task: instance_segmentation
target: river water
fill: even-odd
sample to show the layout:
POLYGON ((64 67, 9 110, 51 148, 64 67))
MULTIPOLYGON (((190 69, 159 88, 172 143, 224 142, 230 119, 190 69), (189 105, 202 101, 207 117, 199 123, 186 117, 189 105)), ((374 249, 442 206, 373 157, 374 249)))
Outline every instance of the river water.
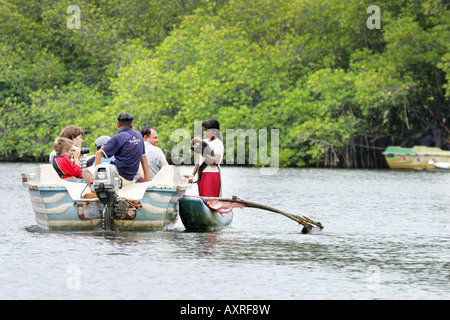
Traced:
MULTIPOLYGON (((20 174, 34 172, 37 164, 0 163, 0 175, 3 179, 0 189, 1 208, 0 248, 1 252, 0 299, 146 299, 233 300, 353 299, 450 299, 450 174, 437 172, 327 169, 279 169, 276 175, 266 175, 256 168, 226 167, 222 168, 224 196, 236 195, 243 199, 271 206, 295 214, 310 217, 324 225, 325 229, 304 235, 297 223, 278 214, 251 208, 235 209, 235 217, 230 228, 215 232, 193 233, 185 231, 180 221, 171 230, 154 232, 53 232, 41 230, 36 224, 27 189, 22 186, 20 174)), ((191 167, 180 167, 182 173, 191 173, 191 167)))

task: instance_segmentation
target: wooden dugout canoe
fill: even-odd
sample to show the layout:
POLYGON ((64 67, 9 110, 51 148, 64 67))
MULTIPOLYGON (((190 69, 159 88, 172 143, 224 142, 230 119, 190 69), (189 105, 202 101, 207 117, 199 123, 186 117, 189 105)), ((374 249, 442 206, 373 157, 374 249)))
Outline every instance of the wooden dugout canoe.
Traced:
POLYGON ((187 231, 210 231, 219 230, 230 226, 234 214, 232 208, 214 208, 214 201, 205 201, 202 197, 196 196, 188 196, 184 195, 179 201, 179 213, 181 220, 187 231))

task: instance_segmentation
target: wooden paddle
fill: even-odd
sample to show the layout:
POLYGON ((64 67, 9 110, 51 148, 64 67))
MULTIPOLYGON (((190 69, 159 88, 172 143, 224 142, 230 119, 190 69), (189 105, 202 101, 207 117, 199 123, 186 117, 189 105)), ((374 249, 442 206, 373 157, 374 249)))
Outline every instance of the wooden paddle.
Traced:
POLYGON ((236 203, 250 207, 256 208, 273 212, 278 213, 287 217, 297 222, 303 226, 302 233, 307 233, 312 230, 313 227, 318 227, 323 230, 324 226, 319 222, 316 222, 306 217, 302 217, 292 214, 281 211, 281 210, 264 205, 244 200, 240 199, 233 195, 232 199, 213 197, 201 197, 205 201, 218 201, 236 203))

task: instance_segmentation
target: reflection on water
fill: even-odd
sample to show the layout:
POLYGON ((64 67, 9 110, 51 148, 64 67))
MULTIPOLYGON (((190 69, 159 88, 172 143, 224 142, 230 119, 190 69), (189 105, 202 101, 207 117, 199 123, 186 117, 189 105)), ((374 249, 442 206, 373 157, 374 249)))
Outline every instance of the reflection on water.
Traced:
MULTIPOLYGON (((450 174, 380 170, 280 169, 276 176, 260 176, 258 168, 223 168, 225 197, 236 195, 243 199, 268 205, 295 214, 308 216, 321 222, 326 229, 303 235, 299 224, 278 214, 251 208, 237 209, 231 227, 222 231, 198 233, 185 231, 180 221, 170 230, 162 232, 46 231, 36 225, 26 189, 21 186, 20 173, 34 171, 35 164, 0 164, 0 173, 7 182, 0 186, 0 198, 11 205, 1 207, 2 227, 0 231, 0 247, 2 251, 2 265, 0 298, 15 299, 298 299, 449 299, 449 239, 450 174)), ((191 168, 181 168, 182 172, 190 172, 191 168)))

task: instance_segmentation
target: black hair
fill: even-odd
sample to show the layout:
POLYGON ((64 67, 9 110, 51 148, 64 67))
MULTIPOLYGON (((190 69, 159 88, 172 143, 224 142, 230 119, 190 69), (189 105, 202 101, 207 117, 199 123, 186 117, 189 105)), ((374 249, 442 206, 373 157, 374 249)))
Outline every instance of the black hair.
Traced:
POLYGON ((131 126, 133 120, 133 116, 129 113, 128 112, 124 112, 120 114, 119 114, 118 118, 118 122, 120 126, 131 126))
POLYGON ((153 128, 149 126, 146 126, 142 128, 140 132, 143 137, 146 135, 149 136, 151 135, 151 130, 155 131, 155 129, 153 129, 153 128))
POLYGON ((220 130, 220 125, 218 121, 214 119, 210 119, 208 120, 207 120, 202 123, 202 127, 204 128, 211 129, 216 129, 220 130))

